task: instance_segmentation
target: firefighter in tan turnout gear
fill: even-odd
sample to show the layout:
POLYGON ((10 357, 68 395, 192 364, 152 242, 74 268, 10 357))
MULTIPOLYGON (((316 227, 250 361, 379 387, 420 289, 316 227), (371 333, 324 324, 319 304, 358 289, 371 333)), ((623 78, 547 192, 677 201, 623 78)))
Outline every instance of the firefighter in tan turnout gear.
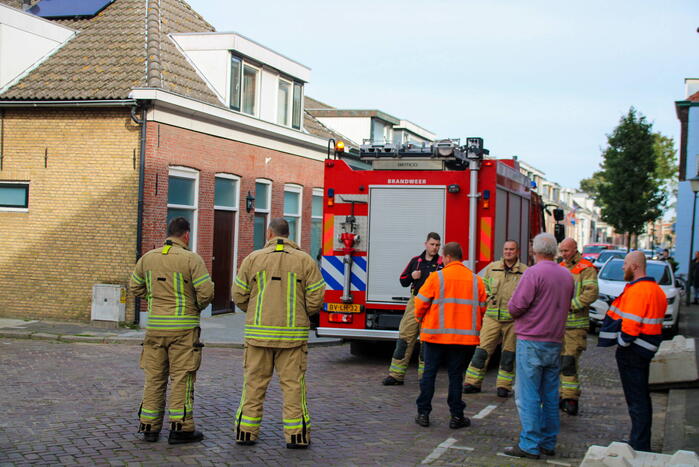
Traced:
POLYGON ((597 271, 591 262, 583 258, 578 250, 577 242, 571 238, 567 238, 559 244, 559 250, 563 260, 561 266, 566 267, 573 275, 575 286, 574 296, 571 302, 571 308, 567 319, 561 358, 561 366, 560 409, 572 416, 578 414, 581 389, 578 373, 580 356, 587 346, 587 331, 589 327, 589 307, 598 297, 597 271))
POLYGON ((245 328, 244 381, 240 405, 235 416, 236 443, 244 445, 254 444, 258 437, 263 411, 263 403, 268 385, 275 369, 278 375, 283 394, 283 420, 284 434, 287 448, 294 449, 307 448, 310 442, 310 419, 306 398, 305 375, 307 360, 307 341, 311 315, 318 313, 322 305, 325 283, 316 262, 293 242, 288 239, 289 229, 287 221, 279 217, 270 222, 267 233, 268 242, 263 249, 252 252, 243 262, 233 285, 233 298, 238 307, 247 312, 245 328))
POLYGON ((172 381, 167 405, 170 425, 169 444, 179 444, 200 441, 204 437, 200 431, 196 431, 193 416, 194 385, 197 371, 200 366, 203 346, 200 342, 199 314, 214 298, 214 285, 201 257, 187 248, 190 240, 190 224, 185 218, 177 217, 170 222, 167 233, 168 237, 163 247, 149 251, 139 259, 130 280, 129 287, 132 293, 147 300, 148 310, 147 326, 140 363, 145 373, 145 381, 143 399, 139 412, 140 422, 139 432, 144 433, 144 441, 157 442, 163 422, 168 378, 172 381))
POLYGON ((516 339, 513 320, 508 311, 508 304, 523 274, 527 267, 519 261, 520 250, 517 241, 507 240, 503 246, 503 259, 492 263, 487 267, 484 277, 488 299, 486 312, 480 334, 480 344, 475 351, 466 373, 465 383, 463 393, 477 393, 481 391, 481 385, 486 373, 488 363, 498 344, 502 343, 502 350, 500 364, 496 384, 496 389, 498 397, 508 397, 512 391, 515 367, 515 359, 516 339))

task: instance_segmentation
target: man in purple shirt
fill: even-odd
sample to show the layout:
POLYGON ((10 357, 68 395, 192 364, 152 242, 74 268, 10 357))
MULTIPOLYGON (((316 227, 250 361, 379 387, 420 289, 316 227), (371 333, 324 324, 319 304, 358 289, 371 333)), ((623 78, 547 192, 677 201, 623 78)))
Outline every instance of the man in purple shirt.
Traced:
POLYGON ((556 438, 560 428, 558 407, 559 391, 560 356, 566 320, 574 290, 574 281, 570 272, 553 261, 557 251, 557 244, 553 234, 543 233, 536 236, 533 242, 533 248, 536 265, 525 271, 509 303, 509 311, 515 322, 515 332, 517 336, 515 401, 520 415, 521 431, 518 444, 504 450, 508 455, 538 459, 541 453, 550 456, 555 455, 556 438))

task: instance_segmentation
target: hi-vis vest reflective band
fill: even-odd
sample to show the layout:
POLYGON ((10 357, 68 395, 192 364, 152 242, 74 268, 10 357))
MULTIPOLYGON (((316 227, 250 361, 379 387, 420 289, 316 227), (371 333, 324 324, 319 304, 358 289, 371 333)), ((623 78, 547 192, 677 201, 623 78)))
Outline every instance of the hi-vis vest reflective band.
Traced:
MULTIPOLYGON (((580 299, 580 297, 586 287, 597 286, 597 280, 583 279, 581 275, 584 271, 592 267, 594 271, 594 265, 588 260, 581 258, 578 263, 569 269, 574 278, 575 286, 574 295, 571 302, 571 309, 567 317, 566 324, 566 328, 589 328, 589 306, 584 306, 580 299)), ((568 269, 568 264, 564 261, 559 264, 568 269)))
POLYGON ((436 297, 428 297, 419 292, 416 298, 430 306, 432 311, 437 304, 437 316, 436 320, 428 313, 423 320, 421 330, 422 340, 438 343, 461 343, 466 345, 478 343, 479 327, 479 308, 485 307, 486 303, 479 300, 479 288, 478 277, 463 266, 456 265, 451 268, 464 268, 463 273, 472 274, 472 298, 465 298, 447 297, 445 291, 445 272, 457 274, 462 271, 451 271, 449 266, 437 272, 438 286, 439 291, 436 297), (456 313, 447 313, 447 306, 462 308, 467 306, 471 319, 464 319, 465 317, 456 313), (458 320, 458 322, 447 323, 448 316, 451 321, 458 320), (471 339, 465 336, 474 336, 471 339), (457 337, 464 336, 464 338, 457 337))
POLYGON ((603 322, 599 337, 599 346, 606 346, 618 345, 622 347, 632 346, 641 354, 651 358, 657 350, 662 338, 662 325, 667 305, 666 297, 664 293, 651 277, 647 277, 627 285, 621 295, 614 300, 603 322))

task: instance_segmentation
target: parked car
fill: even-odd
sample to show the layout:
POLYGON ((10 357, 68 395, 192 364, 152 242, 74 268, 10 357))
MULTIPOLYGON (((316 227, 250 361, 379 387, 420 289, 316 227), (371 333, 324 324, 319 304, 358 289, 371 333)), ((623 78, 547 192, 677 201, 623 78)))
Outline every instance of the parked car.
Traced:
MULTIPOLYGON (((599 290, 599 298, 592 305, 590 309, 590 316, 591 328, 597 329, 601 324, 611 304, 616 297, 621 294, 626 284, 622 268, 623 258, 610 258, 602 267, 598 276, 599 290)), ((654 278, 667 297, 667 308, 663 322, 663 331, 669 336, 677 335, 679 319, 679 310, 681 299, 681 283, 675 278, 671 267, 666 261, 647 260, 647 274, 654 278)))
POLYGON ((627 250, 602 250, 596 260, 592 263, 598 271, 609 259, 614 258, 623 258, 627 255, 627 250))
POLYGON ((582 256, 587 259, 594 262, 602 251, 616 248, 614 245, 606 243, 591 243, 593 244, 584 245, 582 252, 582 256))

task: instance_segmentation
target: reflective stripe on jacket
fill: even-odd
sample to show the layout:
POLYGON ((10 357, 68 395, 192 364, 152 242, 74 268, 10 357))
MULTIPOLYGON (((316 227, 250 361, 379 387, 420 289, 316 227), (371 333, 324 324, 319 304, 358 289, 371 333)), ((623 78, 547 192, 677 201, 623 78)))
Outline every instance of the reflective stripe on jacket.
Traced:
POLYGON ((645 277, 627 284, 623 292, 612 303, 603 322, 600 332, 598 345, 604 347, 619 345, 623 347, 631 346, 637 353, 651 359, 662 341, 662 325, 667 306, 666 295, 651 277, 645 277))
POLYGON ((415 297, 415 313, 416 319, 422 322, 420 336, 421 341, 443 344, 478 345, 480 342, 479 335, 486 306, 487 296, 483 280, 460 262, 454 260, 441 270, 431 274, 415 297))
POLYGON ((566 323, 566 328, 589 328, 589 309, 591 305, 598 298, 599 292, 596 268, 591 262, 583 258, 578 251, 569 263, 565 262, 559 263, 564 267, 568 269, 573 275, 574 281, 574 295, 571 301, 571 306, 566 323))
POLYGON ((513 319, 510 314, 508 308, 509 301, 513 294, 527 266, 521 263, 518 259, 511 269, 506 269, 504 260, 492 262, 487 268, 484 277, 484 281, 488 298, 487 305, 486 315, 499 321, 510 321, 513 319))
POLYGON ((214 298, 214 285, 202 259, 198 254, 187 249, 186 245, 176 238, 167 238, 164 246, 147 252, 138 260, 129 282, 129 289, 136 296, 146 298, 148 306, 147 331, 152 332, 165 332, 182 331, 199 327, 199 312, 208 306, 214 298))
POLYGON ((325 283, 316 262, 288 238, 276 237, 267 242, 264 248, 253 252, 243 261, 232 286, 232 296, 238 307, 247 312, 245 328, 245 342, 264 347, 295 347, 303 344, 308 340, 309 316, 318 312, 322 305, 325 283))

